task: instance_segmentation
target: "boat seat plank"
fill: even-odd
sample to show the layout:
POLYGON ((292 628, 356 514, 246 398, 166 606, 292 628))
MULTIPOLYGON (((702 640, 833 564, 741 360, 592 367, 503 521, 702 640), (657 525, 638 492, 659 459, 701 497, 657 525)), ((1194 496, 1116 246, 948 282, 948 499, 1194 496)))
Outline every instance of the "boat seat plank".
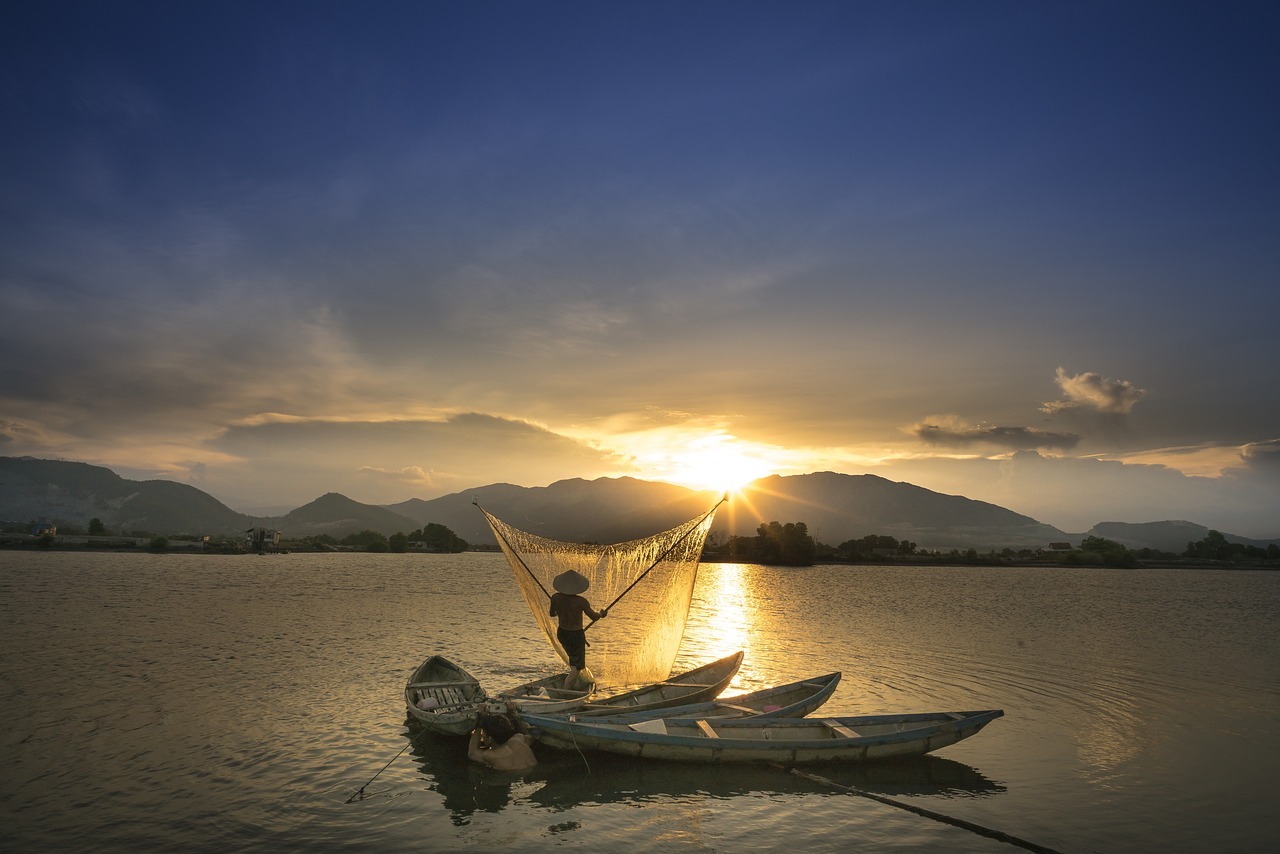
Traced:
POLYGON ((715 705, 719 707, 754 715, 759 711, 758 709, 726 702, 716 702, 715 705))
POLYGON ((471 681, 456 681, 452 682, 427 682, 409 683, 408 688, 431 688, 440 687, 463 686, 473 685, 478 683, 471 681))
POLYGON ((719 737, 706 720, 699 719, 694 722, 705 737, 714 739, 719 737))
POLYGON ((437 685, 421 689, 421 696, 435 698, 442 706, 455 705, 461 705, 470 701, 458 688, 442 687, 437 685))
POLYGON ((627 725, 630 730, 637 732, 666 735, 667 731, 664 719, 659 718, 627 725))
POLYGON ((829 719, 823 719, 822 723, 838 735, 847 738, 856 738, 860 737, 857 732, 835 720, 829 719))

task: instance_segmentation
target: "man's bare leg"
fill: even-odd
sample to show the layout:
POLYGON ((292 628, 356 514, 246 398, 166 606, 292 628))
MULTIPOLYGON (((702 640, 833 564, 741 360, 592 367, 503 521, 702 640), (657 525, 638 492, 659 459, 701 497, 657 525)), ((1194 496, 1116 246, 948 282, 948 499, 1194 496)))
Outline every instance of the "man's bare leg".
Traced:
POLYGON ((574 689, 579 678, 580 673, 579 669, 571 667, 564 684, 564 690, 572 690, 574 689))

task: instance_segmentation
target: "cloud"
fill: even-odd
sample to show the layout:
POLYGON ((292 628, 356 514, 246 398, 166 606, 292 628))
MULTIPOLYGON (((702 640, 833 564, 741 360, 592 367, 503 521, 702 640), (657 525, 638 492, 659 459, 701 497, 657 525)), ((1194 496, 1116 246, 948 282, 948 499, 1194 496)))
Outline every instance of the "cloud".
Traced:
POLYGON ((1237 449, 1237 459, 1240 464, 1223 468, 1221 473, 1225 477, 1243 484, 1265 488, 1280 486, 1280 439, 1272 439, 1246 444, 1237 449))
POLYGON ((1241 448, 1240 456, 1247 466, 1252 469, 1280 473, 1280 438, 1265 441, 1250 443, 1241 448))
POLYGON ((14 443, 38 441, 42 438, 42 432, 24 423, 7 419, 0 419, 0 446, 14 443))
POLYGON ((357 475, 366 477, 380 485, 389 485, 399 488, 409 487, 415 489, 438 490, 440 485, 433 472, 425 469, 420 466, 408 466, 398 469, 392 469, 374 466, 360 466, 357 471, 357 475))
POLYGON ((1029 427, 1011 426, 967 426, 956 416, 931 417, 906 429, 910 433, 929 445, 954 448, 991 447, 1010 450, 1053 449, 1071 449, 1079 443, 1081 437, 1071 433, 1047 431, 1029 427))
POLYGON ((1066 396, 1063 400, 1045 402, 1041 407, 1041 411, 1052 414, 1065 410, 1083 407, 1110 414, 1127 414, 1147 392, 1127 380, 1112 380, 1094 372, 1086 372, 1070 377, 1063 368, 1058 367, 1055 380, 1066 396))
POLYGON ((572 475, 601 476, 617 466, 616 456, 528 422, 474 413, 464 413, 441 419, 364 420, 298 419, 271 420, 234 426, 206 445, 209 451, 236 459, 236 463, 204 471, 204 487, 229 503, 299 504, 332 490, 361 502, 381 504, 413 497, 431 498, 483 484, 501 482, 541 486, 572 475))

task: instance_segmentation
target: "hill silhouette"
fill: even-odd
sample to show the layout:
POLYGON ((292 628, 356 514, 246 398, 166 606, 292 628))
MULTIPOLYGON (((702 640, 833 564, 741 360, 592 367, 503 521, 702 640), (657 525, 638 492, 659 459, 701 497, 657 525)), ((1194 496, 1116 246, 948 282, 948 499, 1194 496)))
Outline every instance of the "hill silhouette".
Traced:
MULTIPOLYGON (((282 516, 259 517, 238 513, 197 488, 164 480, 130 481, 103 467, 77 462, 0 457, 0 519, 16 522, 47 520, 60 526, 84 528, 96 516, 112 531, 146 531, 160 534, 237 535, 254 526, 281 530, 287 540, 323 533, 338 538, 364 530, 404 534, 431 523, 443 525, 472 544, 492 545, 496 543, 476 503, 517 528, 563 541, 613 543, 640 538, 696 517, 719 499, 721 494, 631 478, 567 479, 542 487, 493 484, 429 500, 415 499, 387 506, 364 505, 338 493, 328 493, 282 516)), ((1101 522, 1085 533, 1068 533, 1004 507, 874 476, 821 473, 761 478, 736 495, 717 513, 713 536, 752 536, 762 522, 804 522, 816 540, 833 545, 874 533, 909 540, 926 549, 962 549, 1037 548, 1052 542, 1079 542, 1086 535, 1105 537, 1134 549, 1146 547, 1180 553, 1209 530, 1192 522, 1101 522)), ((1280 540, 1254 540, 1222 532, 1232 542, 1264 546, 1280 540)))
POLYGON ((338 493, 327 493, 319 498, 280 517, 267 517, 260 521, 262 526, 286 532, 290 539, 301 539, 308 536, 327 534, 339 539, 349 534, 372 530, 388 535, 398 532, 408 533, 421 526, 409 518, 384 507, 362 504, 338 493))
POLYGON ((0 519, 16 521, 43 520, 86 528, 90 519, 99 518, 112 531, 144 531, 169 534, 238 534, 257 524, 253 517, 238 513, 196 487, 165 480, 132 481, 122 478, 109 469, 85 463, 27 458, 0 457, 0 519))

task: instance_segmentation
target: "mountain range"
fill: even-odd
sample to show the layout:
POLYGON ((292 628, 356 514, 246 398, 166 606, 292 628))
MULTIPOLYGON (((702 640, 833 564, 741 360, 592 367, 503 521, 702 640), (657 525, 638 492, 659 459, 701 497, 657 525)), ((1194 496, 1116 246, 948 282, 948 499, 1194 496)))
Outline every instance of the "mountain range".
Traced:
MULTIPOLYGON (((566 479, 541 488, 493 484, 429 500, 415 499, 384 506, 363 504, 333 492, 280 516, 252 516, 235 511, 193 486, 162 480, 130 481, 101 466, 67 461, 0 456, 0 520, 23 523, 36 520, 83 529, 96 517, 110 530, 178 534, 238 535, 255 526, 278 530, 289 540, 325 533, 336 538, 364 530, 407 533, 431 523, 443 525, 472 544, 495 545, 494 537, 476 504, 521 530, 566 541, 611 543, 640 538, 698 516, 720 499, 721 494, 631 478, 566 479)), ((816 540, 833 545, 875 533, 912 541, 924 549, 1042 548, 1052 542, 1078 543, 1085 536, 1101 536, 1135 549, 1146 547, 1180 553, 1210 529, 1188 521, 1103 522, 1082 533, 1069 533, 997 505, 873 476, 823 472, 792 476, 772 476, 755 481, 719 508, 712 536, 753 535, 761 522, 804 522, 816 540)), ((1278 540, 1255 540, 1223 532, 1229 541, 1265 546, 1278 540)))

